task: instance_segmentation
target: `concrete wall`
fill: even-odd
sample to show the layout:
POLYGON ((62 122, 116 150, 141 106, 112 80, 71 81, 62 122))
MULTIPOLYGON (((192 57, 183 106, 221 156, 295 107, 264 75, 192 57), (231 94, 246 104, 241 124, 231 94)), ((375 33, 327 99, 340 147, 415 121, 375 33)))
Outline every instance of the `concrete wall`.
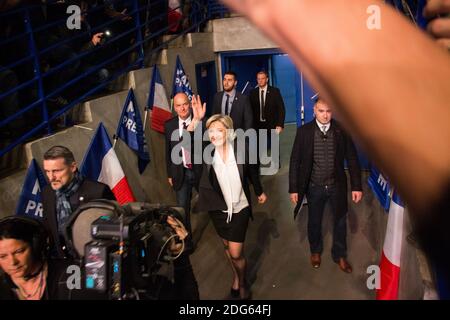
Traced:
POLYGON ((232 17, 234 18, 217 19, 213 20, 214 52, 260 49, 278 48, 278 46, 271 41, 251 24, 248 20, 242 17, 232 17))

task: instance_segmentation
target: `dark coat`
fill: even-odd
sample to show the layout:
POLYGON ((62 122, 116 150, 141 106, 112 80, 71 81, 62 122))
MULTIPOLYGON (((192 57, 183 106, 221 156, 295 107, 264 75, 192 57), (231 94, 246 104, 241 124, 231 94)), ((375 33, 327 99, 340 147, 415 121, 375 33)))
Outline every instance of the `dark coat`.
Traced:
POLYGON ((257 129, 274 129, 279 126, 284 128, 285 114, 285 107, 283 99, 278 88, 270 86, 267 86, 267 91, 265 100, 264 115, 265 122, 260 122, 260 102, 259 87, 253 89, 250 93, 250 102, 252 107, 253 113, 254 122, 257 129))
MULTIPOLYGON (((173 190, 178 191, 182 187, 184 179, 184 170, 186 170, 183 164, 184 163, 176 164, 171 161, 171 155, 173 148, 179 144, 180 140, 179 135, 177 135, 177 140, 171 142, 171 137, 173 132, 179 128, 178 116, 176 116, 166 121, 164 125, 165 129, 165 142, 166 160, 166 164, 167 174, 168 178, 172 178, 173 190)), ((191 140, 191 146, 193 146, 194 142, 193 140, 194 136, 193 132, 190 132, 191 140)), ((191 156, 192 162, 194 159, 194 153, 191 149, 191 156)), ((181 149, 180 149, 179 157, 182 158, 181 149)), ((195 165, 194 170, 198 169, 195 165)))
MULTIPOLYGON (((227 210, 227 206, 214 170, 211 164, 205 164, 201 165, 199 185, 199 198, 197 206, 198 210, 205 211, 227 210)), ((251 211, 251 201, 249 183, 250 181, 253 185, 255 194, 259 196, 264 192, 260 182, 258 169, 255 165, 241 164, 237 164, 240 177, 243 189, 249 203, 250 209, 251 211)), ((236 159, 238 159, 236 144, 234 150, 236 159)), ((246 150, 246 159, 248 159, 248 150, 246 150)))
MULTIPOLYGON (((253 113, 248 97, 236 91, 236 93, 232 105, 230 116, 233 121, 233 128, 246 130, 254 127, 253 113)), ((214 97, 213 104, 213 110, 212 114, 222 114, 222 102, 224 91, 216 93, 214 97)))
MULTIPOLYGON (((347 196, 347 179, 344 168, 344 161, 346 159, 350 175, 351 191, 362 191, 361 176, 361 171, 357 155, 356 149, 351 139, 344 131, 336 121, 332 119, 330 130, 334 131, 335 155, 335 175, 336 189, 338 193, 338 202, 336 212, 339 215, 344 214, 348 211, 347 196)), ((314 134, 317 125, 314 118, 312 121, 298 128, 295 139, 290 159, 289 178, 289 193, 299 193, 299 201, 306 193, 308 189, 313 168, 314 134)))
MULTIPOLYGON (((78 207, 83 204, 95 200, 101 199, 116 200, 115 196, 107 185, 99 182, 86 179, 84 179, 78 190, 70 197, 70 201, 72 212, 75 212, 78 207)), ((56 208, 56 192, 52 189, 50 185, 46 185, 42 191, 43 215, 43 222, 52 238, 54 244, 60 243, 57 241, 58 237, 57 219, 56 208)), ((58 245, 57 248, 57 256, 61 258, 64 255, 58 245)))

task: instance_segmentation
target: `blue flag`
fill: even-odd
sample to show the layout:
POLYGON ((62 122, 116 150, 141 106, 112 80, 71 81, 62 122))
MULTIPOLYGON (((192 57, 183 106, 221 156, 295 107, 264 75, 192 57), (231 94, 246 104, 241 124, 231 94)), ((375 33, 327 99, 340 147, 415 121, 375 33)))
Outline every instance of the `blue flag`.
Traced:
POLYGON ((143 126, 138 106, 132 89, 130 89, 119 121, 116 136, 124 141, 131 149, 135 151, 138 157, 138 167, 140 175, 144 171, 147 165, 150 161, 150 157, 143 129, 143 126))
POLYGON ((41 190, 47 183, 43 173, 40 168, 35 159, 32 159, 28 169, 16 210, 16 215, 21 215, 39 219, 43 219, 43 212, 41 196, 41 190))
POLYGON ((381 174, 374 166, 372 166, 370 175, 368 179, 368 183, 371 188, 385 210, 388 211, 390 206, 390 185, 388 179, 381 174))
POLYGON ((177 57, 176 64, 174 72, 172 98, 178 93, 183 92, 187 95, 191 102, 192 98, 193 93, 190 85, 186 75, 180 59, 178 55, 177 57))

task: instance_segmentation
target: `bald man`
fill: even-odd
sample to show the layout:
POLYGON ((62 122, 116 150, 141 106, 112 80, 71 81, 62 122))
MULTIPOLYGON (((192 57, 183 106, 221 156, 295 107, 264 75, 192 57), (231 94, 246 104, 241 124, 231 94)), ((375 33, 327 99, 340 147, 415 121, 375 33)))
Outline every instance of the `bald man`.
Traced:
MULTIPOLYGON (((166 122, 165 125, 166 161, 168 180, 169 185, 176 191, 177 205, 184 208, 186 217, 185 226, 190 235, 192 234, 190 219, 190 211, 193 186, 195 186, 195 180, 194 167, 191 161, 191 156, 192 150, 189 148, 180 148, 180 152, 171 153, 178 144, 182 141, 184 131, 184 137, 191 137, 191 134, 186 130, 192 121, 190 101, 185 93, 177 93, 174 98, 174 109, 177 115, 166 122), (173 134, 176 130, 177 132, 172 140, 173 134)), ((192 239, 189 235, 188 242, 192 239)), ((194 248, 187 248, 192 250, 194 248)))

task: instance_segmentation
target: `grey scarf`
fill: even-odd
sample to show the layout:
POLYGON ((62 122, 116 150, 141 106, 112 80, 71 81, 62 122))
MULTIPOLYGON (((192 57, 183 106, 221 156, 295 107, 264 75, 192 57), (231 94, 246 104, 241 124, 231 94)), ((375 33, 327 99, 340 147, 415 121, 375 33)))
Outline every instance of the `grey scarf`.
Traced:
POLYGON ((58 233, 62 235, 63 233, 64 227, 68 219, 72 213, 72 208, 70 202, 70 197, 78 190, 84 179, 84 177, 77 171, 76 171, 72 180, 68 185, 64 186, 56 191, 56 209, 58 225, 58 233))

